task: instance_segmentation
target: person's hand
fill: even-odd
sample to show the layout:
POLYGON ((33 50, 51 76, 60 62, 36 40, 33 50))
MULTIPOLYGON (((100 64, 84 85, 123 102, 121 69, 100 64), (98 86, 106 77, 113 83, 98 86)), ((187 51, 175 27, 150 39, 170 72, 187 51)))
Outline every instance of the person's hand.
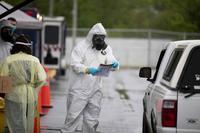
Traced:
POLYGON ((90 74, 95 75, 96 73, 100 71, 101 70, 95 67, 90 67, 87 69, 87 73, 90 74))
POLYGON ((117 68, 119 66, 119 62, 115 61, 113 61, 112 64, 112 68, 117 68))

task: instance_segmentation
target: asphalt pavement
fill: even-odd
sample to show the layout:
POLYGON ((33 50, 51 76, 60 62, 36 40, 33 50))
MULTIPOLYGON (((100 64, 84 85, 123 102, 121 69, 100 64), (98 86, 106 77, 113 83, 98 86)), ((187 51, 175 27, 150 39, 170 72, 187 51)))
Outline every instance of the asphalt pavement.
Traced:
MULTIPOLYGON (((142 133, 142 111, 143 113, 142 100, 146 86, 147 87, 148 83, 143 79, 138 78, 139 69, 123 69, 118 71, 110 73, 109 77, 104 78, 103 87, 103 96, 101 112, 99 120, 99 126, 97 129, 98 133, 142 133)), ((62 126, 63 126, 66 114, 66 103, 67 81, 67 76, 59 77, 51 82, 51 103, 54 108, 43 110, 49 113, 45 114, 47 115, 41 117, 41 133, 59 133, 62 126)), ((81 133, 81 124, 78 129, 77 133, 81 133)))

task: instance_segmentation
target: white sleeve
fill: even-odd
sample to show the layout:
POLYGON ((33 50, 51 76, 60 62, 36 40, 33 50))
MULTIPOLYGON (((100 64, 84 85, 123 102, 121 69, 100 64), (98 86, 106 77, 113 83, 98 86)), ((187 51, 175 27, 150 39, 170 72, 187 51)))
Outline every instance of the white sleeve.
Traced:
MULTIPOLYGON (((117 60, 113 54, 112 49, 108 44, 108 47, 106 49, 107 55, 106 62, 107 64, 111 64, 115 61, 118 62, 120 61, 117 61, 117 60)), ((116 68, 112 70, 116 70, 119 69, 119 65, 117 68, 116 68)))
POLYGON ((83 60, 84 54, 83 49, 80 49, 82 48, 78 45, 76 45, 72 51, 71 56, 71 64, 70 64, 72 68, 75 72, 79 74, 84 73, 86 72, 86 68, 88 68, 83 64, 83 60))

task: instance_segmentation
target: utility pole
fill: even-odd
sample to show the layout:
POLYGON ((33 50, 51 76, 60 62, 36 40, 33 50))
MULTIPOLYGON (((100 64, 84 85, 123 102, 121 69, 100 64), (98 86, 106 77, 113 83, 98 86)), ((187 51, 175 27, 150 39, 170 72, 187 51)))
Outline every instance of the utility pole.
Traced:
POLYGON ((73 18, 72 29, 72 44, 74 47, 76 43, 77 29, 77 13, 78 15, 77 10, 78 12, 77 0, 73 0, 73 9, 72 14, 73 18))
POLYGON ((49 0, 49 16, 53 17, 51 16, 53 16, 54 8, 54 0, 49 0))

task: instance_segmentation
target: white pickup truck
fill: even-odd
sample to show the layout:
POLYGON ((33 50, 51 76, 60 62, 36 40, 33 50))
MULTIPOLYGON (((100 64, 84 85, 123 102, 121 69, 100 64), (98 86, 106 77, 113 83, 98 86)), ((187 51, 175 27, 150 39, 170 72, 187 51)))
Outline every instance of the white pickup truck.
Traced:
POLYGON ((139 77, 146 78, 150 83, 147 88, 143 100, 144 113, 143 114, 143 133, 200 133, 200 40, 188 40, 186 41, 178 41, 172 42, 167 45, 167 48, 162 50, 157 64, 155 73, 152 79, 151 76, 151 67, 144 67, 140 69, 139 77))

